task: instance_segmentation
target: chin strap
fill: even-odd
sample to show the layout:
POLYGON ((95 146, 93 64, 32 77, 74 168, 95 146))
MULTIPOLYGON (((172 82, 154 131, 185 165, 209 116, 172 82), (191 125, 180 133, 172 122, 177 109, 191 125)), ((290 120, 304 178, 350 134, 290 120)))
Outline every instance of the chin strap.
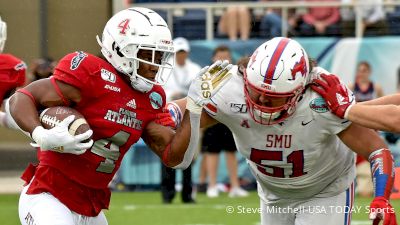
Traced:
POLYGON ((388 200, 389 200, 391 192, 393 185, 395 174, 393 157, 390 150, 384 148, 375 151, 371 153, 369 157, 369 161, 371 165, 372 176, 373 180, 375 197, 383 197, 388 200))
POLYGON ((141 78, 137 75, 133 75, 131 76, 130 77, 131 85, 134 89, 139 91, 143 93, 147 93, 148 92, 153 88, 153 84, 147 82, 141 78))

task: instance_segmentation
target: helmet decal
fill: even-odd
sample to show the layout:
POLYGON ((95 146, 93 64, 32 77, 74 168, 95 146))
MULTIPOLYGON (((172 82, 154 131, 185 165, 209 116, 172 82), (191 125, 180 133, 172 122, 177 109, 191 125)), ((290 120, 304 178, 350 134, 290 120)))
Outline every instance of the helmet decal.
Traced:
POLYGON ((282 39, 277 46, 272 56, 265 75, 264 82, 268 84, 271 84, 273 79, 274 73, 275 75, 276 68, 283 52, 288 44, 290 40, 291 39, 286 38, 282 38, 282 39))
POLYGON ((118 24, 118 28, 122 29, 120 30, 120 34, 126 35, 124 34, 126 34, 126 30, 130 27, 129 26, 130 19, 126 19, 124 20, 118 24))
POLYGON ((296 78, 297 73, 300 72, 303 78, 304 77, 306 76, 308 72, 307 70, 307 66, 304 55, 304 52, 302 51, 303 54, 299 61, 295 63, 295 64, 291 70, 292 79, 295 80, 296 78))
POLYGON ((258 52, 258 48, 252 55, 250 59, 248 65, 249 63, 249 67, 252 67, 254 63, 255 61, 256 63, 256 59, 258 52))

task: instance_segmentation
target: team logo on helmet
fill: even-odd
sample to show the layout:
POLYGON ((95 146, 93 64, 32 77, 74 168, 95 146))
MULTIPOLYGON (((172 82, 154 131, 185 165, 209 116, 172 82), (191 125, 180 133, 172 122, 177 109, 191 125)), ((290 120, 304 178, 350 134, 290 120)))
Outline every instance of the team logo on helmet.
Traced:
POLYGON ((163 102, 162 98, 160 94, 156 92, 152 92, 149 96, 150 100, 150 102, 153 108, 156 109, 160 109, 162 107, 163 103, 163 102))
POLYGON ((256 62, 256 58, 258 53, 258 48, 252 55, 249 61, 249 66, 247 67, 253 67, 251 66, 255 63, 253 62, 256 62))
POLYGON ((292 79, 295 80, 296 78, 297 73, 300 72, 300 74, 304 77, 306 76, 308 71, 307 70, 307 66, 305 58, 303 53, 298 63, 297 61, 291 70, 292 79))

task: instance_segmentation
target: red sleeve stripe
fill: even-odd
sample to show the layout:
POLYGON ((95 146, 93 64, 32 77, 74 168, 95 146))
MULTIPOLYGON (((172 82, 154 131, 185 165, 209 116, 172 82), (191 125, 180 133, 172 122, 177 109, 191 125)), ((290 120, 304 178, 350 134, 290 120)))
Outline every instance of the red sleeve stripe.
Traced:
POLYGON ((56 82, 55 78, 53 77, 54 76, 50 77, 50 80, 58 95, 62 100, 64 105, 65 106, 69 106, 70 104, 70 102, 65 98, 58 85, 56 82))
POLYGON ((206 110, 207 110, 215 114, 217 113, 217 109, 216 106, 210 103, 209 103, 205 106, 206 110))
POLYGON ((288 44, 290 40, 291 39, 285 38, 283 38, 278 44, 272 56, 270 61, 265 75, 264 82, 271 85, 273 77, 276 70, 276 67, 279 62, 279 60, 284 50, 288 44))
POLYGON ((31 93, 27 90, 23 88, 19 89, 16 91, 19 92, 23 94, 24 94, 29 97, 36 107, 37 105, 37 103, 35 99, 31 93))

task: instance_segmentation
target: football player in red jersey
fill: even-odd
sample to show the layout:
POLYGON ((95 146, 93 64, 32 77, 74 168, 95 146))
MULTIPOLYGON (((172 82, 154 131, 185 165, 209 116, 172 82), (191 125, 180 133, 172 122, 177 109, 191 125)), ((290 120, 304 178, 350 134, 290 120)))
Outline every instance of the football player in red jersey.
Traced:
MULTIPOLYGON (((1 20, 0 16, 0 107, 4 99, 10 97, 11 95, 15 91, 17 87, 23 86, 25 82, 26 64, 20 59, 10 54, 2 54, 7 36, 7 27, 5 22, 1 20)), ((7 126, 5 118, 5 113, 0 111, 0 126, 7 126)))
POLYGON ((174 50, 170 31, 165 21, 156 13, 149 9, 136 7, 124 10, 116 14, 107 22, 101 39, 97 38, 106 61, 86 52, 77 52, 66 55, 55 68, 53 76, 48 79, 42 79, 32 83, 12 96, 6 105, 6 111, 13 125, 28 133, 40 148, 38 152, 39 165, 29 166, 22 176, 27 184, 21 194, 19 205, 20 222, 24 225, 32 224, 43 225, 66 224, 105 225, 107 221, 101 209, 108 209, 111 193, 107 186, 117 170, 126 151, 142 137, 150 147, 163 161, 167 166, 175 168, 185 168, 190 165, 197 147, 200 123, 200 111, 205 103, 229 77, 227 71, 232 67, 228 63, 219 61, 210 67, 202 68, 192 86, 197 87, 192 99, 187 106, 188 112, 176 132, 169 128, 154 122, 165 106, 165 93, 160 85, 166 82, 173 67, 169 62, 173 62, 174 50), (92 129, 80 135, 73 136, 68 133, 68 125, 74 120, 73 116, 68 117, 52 129, 45 129, 41 126, 38 116, 38 110, 59 105, 73 107, 84 115, 92 129), (92 140, 84 142, 91 136, 92 140))

